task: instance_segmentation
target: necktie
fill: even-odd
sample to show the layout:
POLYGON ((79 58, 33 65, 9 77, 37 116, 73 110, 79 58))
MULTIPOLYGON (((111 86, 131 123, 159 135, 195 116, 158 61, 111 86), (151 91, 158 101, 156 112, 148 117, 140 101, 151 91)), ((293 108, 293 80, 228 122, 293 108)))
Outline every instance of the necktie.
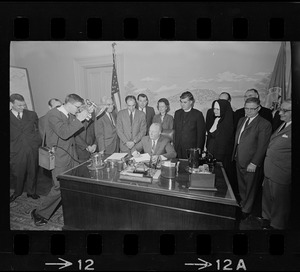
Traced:
POLYGON ((109 113, 110 118, 113 125, 114 127, 115 125, 114 120, 112 115, 113 114, 109 113))
POLYGON ((133 113, 131 111, 130 116, 130 117, 131 127, 133 123, 133 113))
POLYGON ((244 127, 241 131, 239 135, 238 141, 238 145, 239 144, 241 136, 247 126, 248 126, 250 118, 247 118, 246 122, 245 123, 244 127))
POLYGON ((152 142, 151 154, 154 154, 155 146, 155 142, 153 139, 152 142))
POLYGON ((21 119, 21 117, 20 112, 18 112, 17 117, 20 121, 21 119))
POLYGON ((245 123, 244 129, 248 126, 250 119, 251 118, 247 118, 246 122, 245 123))

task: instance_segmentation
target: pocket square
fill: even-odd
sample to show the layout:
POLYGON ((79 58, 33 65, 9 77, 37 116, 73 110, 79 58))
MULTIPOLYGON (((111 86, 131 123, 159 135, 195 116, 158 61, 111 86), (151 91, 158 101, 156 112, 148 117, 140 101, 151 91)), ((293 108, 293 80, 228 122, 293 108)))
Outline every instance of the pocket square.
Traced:
POLYGON ((282 137, 287 138, 288 138, 288 135, 284 134, 283 133, 282 137))

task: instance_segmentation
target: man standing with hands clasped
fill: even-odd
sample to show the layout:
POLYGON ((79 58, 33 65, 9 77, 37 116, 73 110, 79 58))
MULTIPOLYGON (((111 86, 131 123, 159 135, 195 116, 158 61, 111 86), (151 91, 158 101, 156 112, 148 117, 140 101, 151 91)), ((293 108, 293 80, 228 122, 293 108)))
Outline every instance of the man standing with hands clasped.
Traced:
POLYGON ((262 175, 262 164, 269 141, 272 131, 271 123, 259 115, 260 105, 259 99, 252 97, 245 100, 244 108, 246 116, 239 120, 235 137, 235 141, 233 154, 233 158, 236 162, 236 167, 239 191, 241 199, 240 203, 242 212, 242 220, 246 219, 251 213, 259 181, 260 175, 262 175))
POLYGON ((95 125, 95 130, 96 140, 98 144, 98 148, 100 153, 104 154, 108 154, 110 155, 114 153, 119 151, 119 141, 116 129, 116 114, 114 110, 115 107, 112 98, 102 97, 102 101, 107 107, 105 113, 100 116, 101 117, 96 118, 95 125))
POLYGON ((124 99, 127 105, 127 109, 124 109, 118 112, 117 119, 117 133, 120 139, 120 151, 123 152, 131 153, 132 148, 142 139, 142 137, 146 135, 146 131, 147 127, 146 122, 146 117, 144 113, 136 109, 136 99, 134 95, 129 95, 124 99))
POLYGON ((193 108, 195 100, 191 92, 187 91, 182 93, 180 97, 180 102, 181 108, 175 112, 174 119, 173 128, 175 132, 174 139, 174 147, 177 153, 177 157, 183 159, 187 159, 187 149, 192 148, 199 148, 203 151, 205 139, 205 132, 206 130, 204 118, 202 112, 198 110, 193 108))

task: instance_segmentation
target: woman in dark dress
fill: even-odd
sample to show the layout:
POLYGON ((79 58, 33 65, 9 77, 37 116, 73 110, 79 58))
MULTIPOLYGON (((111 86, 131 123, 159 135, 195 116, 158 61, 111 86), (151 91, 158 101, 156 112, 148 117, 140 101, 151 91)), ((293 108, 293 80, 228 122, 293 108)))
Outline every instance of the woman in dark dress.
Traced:
POLYGON ((212 102, 212 107, 213 115, 206 115, 206 122, 207 138, 206 147, 207 151, 213 155, 218 161, 221 161, 227 174, 230 180, 231 174, 231 160, 233 148, 234 140, 233 114, 233 112, 230 103, 226 100, 221 100, 219 99, 212 102))

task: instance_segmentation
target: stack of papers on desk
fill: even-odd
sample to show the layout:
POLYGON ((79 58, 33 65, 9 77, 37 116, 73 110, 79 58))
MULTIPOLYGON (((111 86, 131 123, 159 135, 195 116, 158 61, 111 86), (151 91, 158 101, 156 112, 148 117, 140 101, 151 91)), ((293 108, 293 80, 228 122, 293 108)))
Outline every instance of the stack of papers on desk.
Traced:
POLYGON ((113 153, 112 155, 105 159, 105 163, 107 160, 120 160, 128 155, 128 153, 113 153))
POLYGON ((143 153, 145 154, 140 154, 140 156, 138 157, 133 157, 133 158, 137 163, 142 162, 149 162, 150 160, 150 155, 147 153, 143 153))

